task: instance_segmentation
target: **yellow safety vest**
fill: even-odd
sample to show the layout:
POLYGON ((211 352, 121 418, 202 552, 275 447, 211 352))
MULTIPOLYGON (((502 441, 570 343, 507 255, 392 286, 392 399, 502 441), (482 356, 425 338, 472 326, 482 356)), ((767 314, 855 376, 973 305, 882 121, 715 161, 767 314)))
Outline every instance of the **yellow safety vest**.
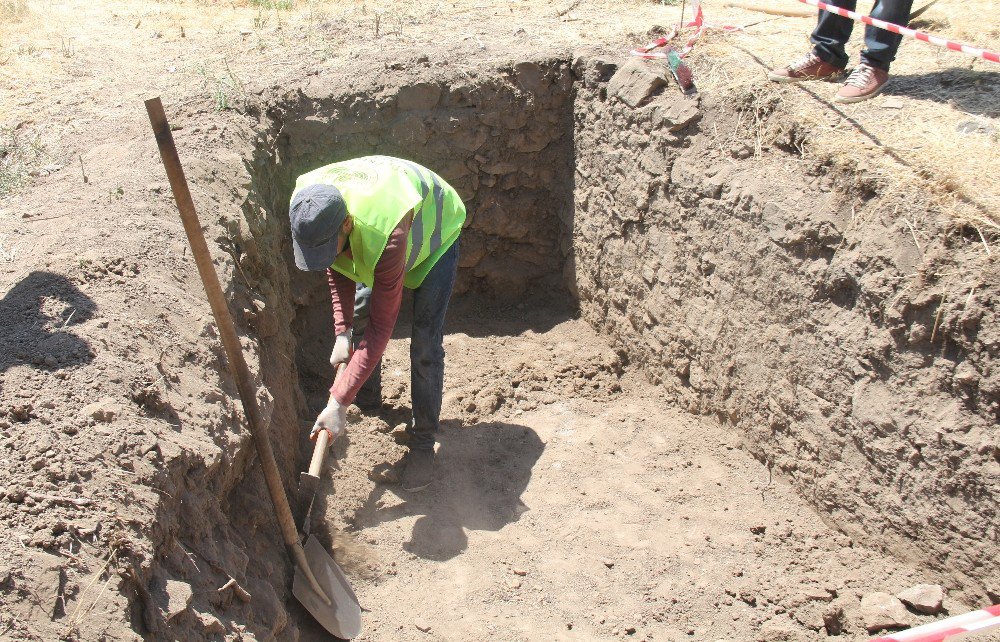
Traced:
POLYGON ((354 227, 350 235, 351 257, 345 252, 338 256, 331 267, 353 280, 372 286, 374 279, 374 270, 392 232, 408 212, 415 211, 407 242, 404 287, 413 289, 419 286, 433 266, 458 238, 466 218, 466 208, 456 190, 434 172, 415 163, 390 156, 368 156, 324 166, 302 175, 297 179, 293 195, 306 187, 316 184, 332 185, 339 190, 354 221, 354 227))

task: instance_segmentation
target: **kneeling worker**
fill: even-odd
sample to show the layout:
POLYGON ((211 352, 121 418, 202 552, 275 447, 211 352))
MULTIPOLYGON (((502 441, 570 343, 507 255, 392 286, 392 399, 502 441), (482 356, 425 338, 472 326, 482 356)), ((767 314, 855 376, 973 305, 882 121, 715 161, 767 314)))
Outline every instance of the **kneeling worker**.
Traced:
POLYGON ((455 279, 458 259, 458 239, 466 217, 465 207, 457 192, 434 172, 412 162, 386 156, 368 156, 324 166, 298 177, 291 200, 290 217, 295 263, 300 270, 328 272, 336 337, 330 363, 335 366, 347 363, 331 390, 328 406, 318 416, 310 436, 314 439, 322 429, 329 431, 331 443, 347 429, 346 410, 369 379, 377 385, 366 387, 378 397, 366 400, 370 406, 381 402, 378 369, 400 309, 403 286, 413 290, 413 315, 410 352, 412 419, 407 428, 409 448, 400 477, 405 491, 424 490, 433 480, 435 438, 442 402, 444 366, 443 325, 455 279), (352 346, 352 328, 367 321, 363 340, 352 346))

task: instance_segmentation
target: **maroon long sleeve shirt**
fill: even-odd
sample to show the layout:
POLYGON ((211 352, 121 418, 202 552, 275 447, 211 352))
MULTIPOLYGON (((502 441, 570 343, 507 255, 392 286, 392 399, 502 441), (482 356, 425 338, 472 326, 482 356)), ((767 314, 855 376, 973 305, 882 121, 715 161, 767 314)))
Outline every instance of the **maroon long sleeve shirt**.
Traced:
MULTIPOLYGON (((364 338, 331 389, 331 395, 344 406, 352 403, 361 387, 374 370, 385 350, 394 328, 400 308, 405 270, 406 249, 411 217, 406 215, 391 234, 385 248, 374 269, 374 280, 370 302, 369 321, 364 338)), ((356 282, 328 267, 327 272, 330 289, 335 333, 339 335, 350 330, 353 322, 356 282)))

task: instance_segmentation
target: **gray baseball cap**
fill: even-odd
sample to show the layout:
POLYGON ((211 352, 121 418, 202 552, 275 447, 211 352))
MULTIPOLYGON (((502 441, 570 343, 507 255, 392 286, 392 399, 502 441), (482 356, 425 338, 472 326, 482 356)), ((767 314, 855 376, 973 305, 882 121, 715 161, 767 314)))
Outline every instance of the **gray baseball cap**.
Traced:
POLYGON ((295 194, 292 199, 289 212, 295 262, 299 269, 307 271, 317 271, 324 270, 331 266, 338 252, 337 242, 340 229, 347 215, 346 205, 338 188, 329 185, 317 184, 308 186, 295 194))

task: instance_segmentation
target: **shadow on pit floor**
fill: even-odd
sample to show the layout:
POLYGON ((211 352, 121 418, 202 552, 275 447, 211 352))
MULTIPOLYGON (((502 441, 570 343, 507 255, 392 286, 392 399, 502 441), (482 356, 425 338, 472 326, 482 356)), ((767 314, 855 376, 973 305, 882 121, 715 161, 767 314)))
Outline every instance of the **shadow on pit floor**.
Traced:
MULTIPOLYGON (((404 550, 423 559, 438 561, 447 561, 465 552, 469 545, 466 531, 497 531, 519 519, 529 508, 521 499, 545 446, 535 431, 522 425, 499 422, 483 422, 463 429, 457 420, 443 421, 438 434, 437 475, 433 484, 422 492, 408 493, 396 487, 378 484, 350 521, 360 531, 383 523, 416 515, 410 539, 403 544, 404 550), (387 493, 394 494, 404 502, 386 508, 378 507, 387 493)), ((290 617, 296 624, 303 642, 337 639, 323 630, 296 600, 290 598, 288 605, 290 617)), ((317 533, 322 542, 325 536, 317 533)))
POLYGON ((533 468, 546 447, 534 430, 521 425, 499 422, 484 422, 462 429, 456 421, 443 422, 438 436, 437 475, 433 484, 422 492, 408 493, 396 487, 377 485, 352 521, 359 531, 385 522, 417 515, 410 539, 402 545, 406 551, 423 559, 445 561, 460 555, 469 547, 465 531, 498 531, 508 524, 517 521, 529 508, 520 499, 530 480, 533 468), (396 494, 404 502, 387 508, 378 508, 386 493, 396 494))
MULTIPOLYGON (((512 303, 497 302, 481 295, 461 295, 451 301, 446 321, 446 334, 461 333, 474 337, 495 336, 516 336, 528 331, 543 333, 568 320, 579 318, 577 303, 565 292, 536 292, 525 296, 512 303)), ((397 324, 397 332, 402 331, 409 337, 408 315, 405 324, 401 310, 400 320, 397 324)))

